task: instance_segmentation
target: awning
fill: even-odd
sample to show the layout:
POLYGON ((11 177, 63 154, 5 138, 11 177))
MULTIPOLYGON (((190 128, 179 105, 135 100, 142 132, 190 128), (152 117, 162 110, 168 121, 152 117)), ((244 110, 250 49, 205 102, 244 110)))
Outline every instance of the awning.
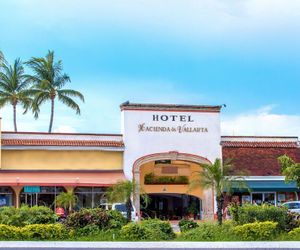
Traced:
POLYGON ((122 170, 116 170, 114 171, 21 171, 0 171, 0 186, 28 186, 33 185, 42 186, 111 186, 119 181, 126 180, 122 170))
MULTIPOLYGON (((290 192, 299 191, 300 193, 300 190, 297 186, 295 182, 286 183, 284 180, 245 180, 246 185, 250 190, 252 192, 258 192, 275 191, 290 192)), ((246 192, 247 190, 243 188, 242 190, 237 188, 234 188, 234 192, 246 192)))

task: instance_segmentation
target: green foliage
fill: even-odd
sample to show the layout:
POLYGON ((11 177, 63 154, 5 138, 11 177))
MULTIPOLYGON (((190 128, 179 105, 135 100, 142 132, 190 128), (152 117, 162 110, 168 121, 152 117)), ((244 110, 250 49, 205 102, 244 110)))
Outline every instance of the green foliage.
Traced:
POLYGON ((251 241, 262 240, 270 240, 276 237, 276 236, 278 232, 277 228, 278 222, 266 221, 264 222, 260 222, 248 223, 240 226, 236 226, 234 229, 234 233, 243 240, 251 241))
POLYGON ((0 60, 0 109, 7 105, 11 105, 13 107, 14 121, 14 129, 17 133, 16 110, 17 105, 21 104, 25 114, 30 107, 31 107, 32 99, 31 97, 32 95, 29 90, 29 83, 27 75, 25 75, 23 64, 20 59, 16 59, 13 65, 10 65, 6 62, 2 62, 1 57, 0 60))
POLYGON ((109 228, 112 229, 120 229, 125 225, 127 224, 127 220, 126 219, 119 211, 115 210, 109 210, 108 209, 107 214, 109 218, 109 228))
POLYGON ((31 240, 54 240, 59 239, 59 240, 68 238, 68 234, 66 229, 64 225, 60 224, 45 224, 47 225, 39 224, 34 224, 32 225, 28 225, 20 229, 20 231, 22 239, 31 240))
POLYGON ((58 240, 65 239, 69 237, 68 233, 64 225, 60 224, 35 224, 29 225, 22 227, 18 227, 0 224, 0 240, 54 240, 58 240))
POLYGON ((69 212, 71 212, 76 204, 78 199, 76 195, 72 192, 74 191, 69 191, 67 192, 63 192, 59 194, 56 198, 57 207, 58 206, 62 206, 64 208, 69 210, 69 212))
POLYGON ((77 229, 83 228, 89 225, 90 226, 95 226, 99 228, 100 229, 108 229, 109 227, 109 217, 105 210, 98 208, 94 208, 96 209, 81 209, 80 211, 76 212, 73 213, 68 216, 65 222, 65 225, 70 228, 77 229))
POLYGON ((290 239, 299 241, 300 239, 300 227, 296 228, 289 232, 288 235, 290 239))
POLYGON ((191 183, 191 189, 199 188, 200 187, 204 189, 213 189, 216 195, 218 223, 222 224, 223 215, 222 212, 224 201, 224 192, 231 193, 235 189, 241 189, 246 187, 246 183, 244 182, 244 178, 240 176, 229 177, 233 170, 233 165, 228 161, 222 164, 222 160, 218 158, 213 164, 201 164, 201 168, 197 171, 195 177, 191 183))
POLYGON ((175 238, 175 234, 172 229, 171 224, 167 221, 162 221, 158 219, 149 219, 141 222, 141 225, 151 230, 153 230, 158 234, 158 238, 161 240, 170 240, 175 238))
POLYGON ((149 197, 140 186, 135 181, 131 181, 127 180, 125 181, 120 181, 118 182, 114 185, 109 188, 106 194, 107 197, 109 202, 112 203, 120 202, 121 203, 125 202, 126 204, 127 216, 128 221, 131 221, 131 206, 132 208, 131 199, 131 195, 135 196, 136 191, 139 190, 140 195, 144 203, 146 208, 150 202, 150 198, 149 197))
POLYGON ((285 176, 285 180, 288 182, 292 182, 295 181, 297 185, 298 188, 300 188, 300 163, 296 163, 296 162, 286 155, 283 155, 278 158, 279 163, 281 167, 281 173, 285 176))
POLYGON ((142 224, 132 222, 122 227, 121 232, 122 238, 125 240, 135 241, 148 240, 158 240, 157 238, 153 239, 154 234, 153 230, 152 230, 141 225, 142 224))
POLYGON ((178 223, 181 232, 185 232, 192 229, 199 227, 199 226, 195 221, 186 219, 183 219, 179 221, 179 225, 178 223))
POLYGON ((236 223, 240 225, 251 223, 258 221, 259 222, 270 221, 277 222, 278 224, 278 228, 281 230, 286 230, 287 227, 288 217, 287 209, 283 207, 278 207, 270 205, 266 205, 266 204, 260 206, 254 205, 252 205, 248 204, 250 205, 245 205, 238 208, 238 210, 237 214, 238 214, 237 218, 232 219, 236 219, 236 223))
POLYGON ((223 241, 238 240, 238 237, 235 236, 233 232, 233 227, 232 223, 226 221, 221 225, 220 225, 213 223, 200 223, 199 226, 193 229, 184 232, 179 236, 178 240, 189 241, 223 241))
POLYGON ((156 176, 152 173, 148 173, 150 174, 146 174, 144 178, 144 183, 147 184, 188 184, 189 182, 189 178, 186 176, 156 176))
POLYGON ((7 225, 0 224, 0 240, 17 240, 21 238, 20 229, 18 227, 7 225))
POLYGON ((298 213, 292 212, 288 212, 288 214, 286 226, 286 231, 288 231, 288 232, 296 228, 300 227, 300 218, 298 213))
POLYGON ((25 206, 20 207, 22 208, 8 207, 4 207, 0 208, 0 224, 3 224, 15 226, 23 226, 33 224, 49 224, 54 222, 56 218, 56 216, 50 208, 43 206, 35 206, 31 207, 25 206))
POLYGON ((84 102, 84 96, 80 92, 70 89, 65 89, 63 88, 67 83, 71 81, 68 75, 63 72, 62 60, 56 62, 54 59, 54 51, 48 51, 47 55, 43 58, 32 57, 26 64, 32 69, 33 75, 28 77, 33 84, 30 92, 34 94, 34 99, 32 105, 32 110, 35 118, 38 118, 40 112, 40 108, 46 101, 51 101, 51 114, 49 128, 48 132, 51 133, 52 129, 53 118, 54 112, 54 100, 56 99, 70 108, 76 111, 76 114, 80 114, 80 107, 73 98, 77 98, 84 102))
POLYGON ((157 219, 148 219, 150 220, 146 220, 141 223, 135 223, 133 222, 126 225, 122 227, 121 232, 121 233, 123 240, 138 241, 139 241, 143 240, 148 241, 169 240, 174 239, 175 235, 173 231, 169 222, 164 222, 157 219))

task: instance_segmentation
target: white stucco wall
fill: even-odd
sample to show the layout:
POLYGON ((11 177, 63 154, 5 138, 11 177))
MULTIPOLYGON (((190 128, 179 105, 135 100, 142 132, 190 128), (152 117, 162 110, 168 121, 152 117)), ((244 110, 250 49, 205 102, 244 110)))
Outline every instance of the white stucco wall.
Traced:
POLYGON ((217 158, 221 158, 221 150, 220 141, 221 137, 220 132, 220 113, 216 112, 186 111, 161 111, 139 110, 122 110, 122 132, 125 145, 124 160, 124 173, 128 179, 132 179, 132 168, 135 161, 139 158, 149 154, 173 151, 177 151, 181 153, 186 153, 193 154, 204 157, 212 162, 217 158), (165 132, 160 132, 146 131, 146 127, 158 127, 173 128, 177 131, 165 132), (183 125, 192 129, 197 128, 205 128, 203 129, 198 129, 198 132, 179 132, 178 127, 182 127, 183 125), (164 114, 163 118, 169 117, 167 121, 154 121, 152 117, 157 115, 160 117, 164 114), (143 124, 145 130, 139 132, 139 125, 143 124), (191 122, 188 121, 190 115, 191 122), (170 115, 174 115, 174 117, 170 117, 170 115))

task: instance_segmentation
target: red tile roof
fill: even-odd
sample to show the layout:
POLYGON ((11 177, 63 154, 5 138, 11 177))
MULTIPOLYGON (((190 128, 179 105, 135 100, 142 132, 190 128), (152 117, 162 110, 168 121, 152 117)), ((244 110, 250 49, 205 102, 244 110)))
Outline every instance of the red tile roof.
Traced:
POLYGON ((221 143, 222 147, 244 148, 296 148, 298 147, 298 143, 293 141, 222 141, 221 143))
POLYGON ((86 140, 69 140, 39 139, 2 139, 2 146, 74 146, 95 147, 123 147, 124 143, 122 141, 118 141, 86 140))

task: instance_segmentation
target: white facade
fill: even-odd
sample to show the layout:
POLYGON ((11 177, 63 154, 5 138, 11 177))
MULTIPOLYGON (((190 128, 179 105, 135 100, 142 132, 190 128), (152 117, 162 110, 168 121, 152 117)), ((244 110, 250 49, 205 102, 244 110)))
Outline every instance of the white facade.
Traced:
POLYGON ((221 158, 221 149, 220 142, 221 138, 220 129, 220 106, 195 106, 155 105, 125 104, 121 105, 122 115, 122 128, 123 140, 125 145, 124 156, 124 173, 128 179, 133 179, 132 168, 135 161, 142 157, 153 154, 174 151, 181 153, 196 155, 208 159, 211 163, 217 158, 221 158))

